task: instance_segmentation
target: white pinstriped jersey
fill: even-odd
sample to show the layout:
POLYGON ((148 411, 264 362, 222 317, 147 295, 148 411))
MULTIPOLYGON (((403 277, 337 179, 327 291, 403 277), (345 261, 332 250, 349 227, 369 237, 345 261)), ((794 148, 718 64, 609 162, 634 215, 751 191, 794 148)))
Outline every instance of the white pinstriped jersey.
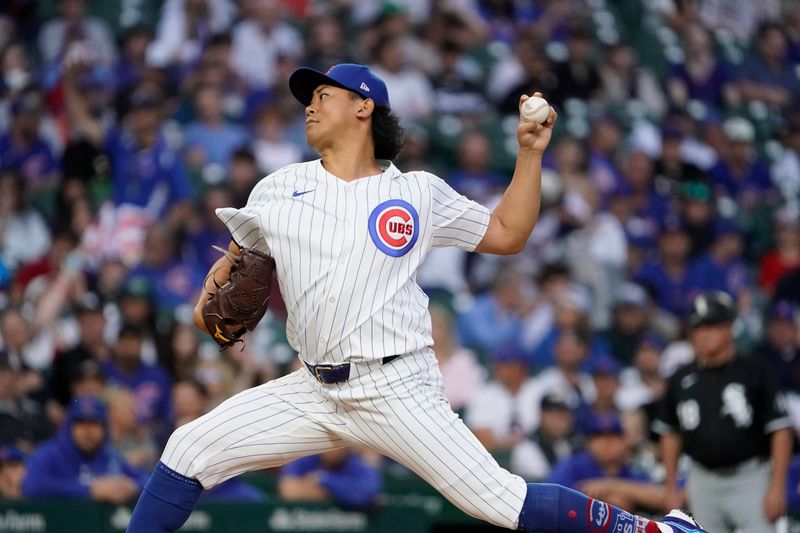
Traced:
POLYGON ((234 241, 241 246, 269 252, 275 258, 280 289, 288 309, 287 339, 303 360, 312 364, 370 361, 391 355, 411 353, 432 345, 430 318, 427 311, 427 297, 415 282, 416 270, 431 247, 456 246, 471 252, 483 238, 489 223, 489 213, 486 208, 457 193, 441 179, 427 172, 401 172, 389 161, 379 161, 383 173, 346 182, 327 172, 319 160, 287 166, 261 180, 254 188, 245 207, 218 209, 217 214, 230 230, 234 241))

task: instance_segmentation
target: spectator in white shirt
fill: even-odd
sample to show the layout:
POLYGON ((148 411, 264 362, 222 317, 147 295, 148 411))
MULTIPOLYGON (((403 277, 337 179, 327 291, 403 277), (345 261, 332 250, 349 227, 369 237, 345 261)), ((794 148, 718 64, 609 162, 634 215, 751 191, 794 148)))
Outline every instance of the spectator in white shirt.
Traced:
POLYGON ((541 398, 540 404, 541 418, 539 426, 534 432, 512 449, 510 463, 511 471, 530 481, 540 481, 547 478, 555 464, 571 456, 582 448, 582 439, 575 430, 575 415, 574 410, 577 406, 574 396, 564 391, 555 390, 541 398))
POLYGON ((177 64, 186 65, 196 60, 200 55, 204 47, 211 39, 213 35, 227 31, 233 19, 234 7, 229 0, 167 0, 163 7, 155 39, 148 48, 147 55, 148 63, 159 68, 177 64))
POLYGON ((265 89, 274 85, 277 80, 277 64, 280 57, 300 58, 303 54, 303 43, 300 34, 291 26, 282 20, 279 3, 275 0, 245 0, 243 7, 245 18, 233 29, 233 43, 231 60, 234 70, 254 89, 265 89))
POLYGON ((268 105, 261 108, 258 112, 254 123, 255 137, 252 142, 252 150, 255 156, 259 169, 265 174, 269 174, 289 164, 300 162, 303 154, 298 146, 287 139, 285 131, 287 120, 284 113, 280 108, 268 105))
MULTIPOLYGON (((537 375, 533 385, 539 398, 554 390, 564 390, 573 391, 582 407, 592 404, 596 398, 596 389, 591 375, 581 369, 589 354, 589 341, 586 335, 581 333, 576 330, 564 329, 559 334, 555 342, 554 349, 555 366, 546 369, 537 375)), ((528 405, 528 409, 535 426, 539 423, 538 401, 528 405)))
POLYGON ((370 66, 374 74, 384 80, 391 95, 392 110, 404 121, 413 121, 427 118, 433 110, 433 90, 430 82, 421 72, 409 66, 399 37, 380 41, 376 46, 373 52, 374 64, 370 66))
POLYGON ((27 204, 25 190, 25 183, 22 177, 12 172, 7 171, 0 174, 0 262, 10 271, 17 269, 21 264, 32 261, 44 255, 50 247, 51 239, 50 232, 42 216, 27 204))
MULTIPOLYGON (((491 358, 493 379, 478 390, 468 405, 465 415, 465 422, 489 452, 496 451, 510 450, 535 428, 538 421, 533 419, 531 406, 539 404, 536 381, 528 376, 528 366, 527 359, 520 348, 513 343, 506 343, 494 351, 491 358)), ((538 419, 538 408, 536 414, 538 419)))
POLYGON ((104 21, 95 17, 86 16, 86 0, 58 0, 57 4, 60 12, 60 16, 45 23, 39 33, 38 40, 39 50, 43 64, 47 65, 55 61, 65 53, 67 44, 76 40, 84 42, 87 49, 91 51, 95 63, 100 65, 109 66, 114 62, 116 55, 116 48, 110 30, 104 21))
POLYGON ((652 334, 645 334, 634 353, 633 366, 623 370, 619 377, 621 386, 617 396, 618 404, 623 411, 630 411, 645 407, 651 406, 662 396, 666 386, 666 381, 659 368, 661 363, 661 352, 665 346, 662 340, 652 334))

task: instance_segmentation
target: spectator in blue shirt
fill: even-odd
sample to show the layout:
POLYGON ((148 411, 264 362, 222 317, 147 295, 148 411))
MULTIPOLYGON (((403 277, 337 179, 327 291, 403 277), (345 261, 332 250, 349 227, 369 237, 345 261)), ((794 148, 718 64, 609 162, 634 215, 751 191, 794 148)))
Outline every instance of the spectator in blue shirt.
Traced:
POLYGON ((773 184, 767 164, 758 158, 753 144, 755 140, 755 131, 753 126, 746 118, 734 117, 724 121, 723 131, 727 140, 726 149, 721 158, 708 172, 717 196, 727 196, 735 200, 740 207, 748 211, 766 203, 777 200, 778 194, 773 184))
POLYGON ((458 332, 465 347, 471 348, 484 354, 491 352, 501 345, 518 338, 521 328, 522 311, 526 303, 522 289, 523 281, 522 274, 511 269, 508 269, 499 273, 494 280, 491 290, 475 299, 471 307, 457 317, 458 332))
POLYGON ((79 65, 66 70, 64 77, 66 100, 73 119, 73 127, 97 147, 102 147, 111 162, 112 178, 112 200, 117 205, 128 205, 140 208, 153 220, 166 220, 176 227, 183 227, 191 211, 190 198, 192 194, 192 187, 181 157, 161 133, 163 96, 157 89, 143 84, 132 91, 127 102, 127 111, 121 127, 105 131, 99 119, 91 114, 88 103, 75 82, 79 65))
POLYGON ((746 61, 741 69, 739 85, 742 97, 746 100, 758 100, 777 107, 786 108, 800 97, 800 82, 795 73, 795 67, 791 64, 789 54, 789 44, 786 36, 780 25, 774 22, 768 22, 761 26, 756 37, 757 53, 746 61))
POLYGON ((187 161, 192 168, 200 169, 208 164, 215 164, 224 168, 228 163, 230 156, 235 150, 248 142, 248 136, 246 131, 242 126, 227 122, 225 118, 222 102, 222 93, 219 88, 213 85, 207 84, 199 86, 194 96, 195 121, 187 125, 184 131, 187 156, 187 161))
POLYGON ((152 31, 147 26, 140 24, 126 29, 121 37, 120 57, 114 68, 115 83, 118 92, 127 91, 138 83, 142 78, 147 67, 146 58, 146 51, 153 39, 152 31))
POLYGON ((645 262, 635 274, 636 282, 650 289, 655 296, 661 308, 678 317, 682 317, 685 311, 687 286, 687 272, 691 243, 685 225, 678 216, 670 216, 665 219, 661 228, 658 244, 658 256, 645 262))
POLYGON ((71 402, 66 420, 55 437, 43 443, 33 451, 27 463, 27 473, 22 483, 22 492, 26 499, 46 499, 63 498, 92 500, 121 504, 133 500, 144 485, 147 477, 127 464, 108 442, 107 414, 105 406, 99 399, 82 395, 71 402))
POLYGON ((669 212, 669 199, 654 187, 654 165, 652 160, 647 154, 640 150, 633 150, 628 154, 623 167, 624 188, 629 188, 626 192, 629 196, 633 214, 639 221, 647 224, 652 227, 657 227, 669 212))
POLYGON ((188 201, 192 193, 188 175, 179 154, 168 143, 159 131, 161 118, 162 95, 153 90, 141 88, 132 93, 129 101, 130 111, 123 128, 107 132, 104 138, 104 149, 110 160, 113 175, 112 198, 116 205, 129 204, 145 209, 154 219, 161 219, 168 215, 173 222, 178 222, 174 209, 182 205, 184 212, 188 210, 188 201))
POLYGON ((382 480, 379 469, 369 464, 350 449, 343 448, 299 459, 283 467, 278 488, 281 498, 288 501, 332 501, 345 508, 363 509, 371 505, 382 488, 382 480))
POLYGON ((744 246, 744 237, 741 230, 732 219, 717 219, 713 227, 714 239, 708 252, 700 256, 691 263, 687 271, 686 282, 688 289, 686 303, 700 292, 708 290, 717 290, 725 292, 732 296, 736 297, 750 285, 750 277, 747 266, 742 258, 744 246))
MULTIPOLYGON (((648 476, 636 471, 630 464, 630 452, 620 419, 614 415, 594 417, 588 430, 585 450, 557 464, 547 481, 578 489, 588 482, 595 480, 617 480, 638 483, 645 487, 650 485, 648 476)), ((638 502, 626 495, 609 492, 605 500, 614 505, 631 510, 638 506, 638 502)))
POLYGON ((0 446, 0 501, 16 501, 22 499, 22 481, 26 475, 25 455, 19 448, 13 445, 0 446))
POLYGON ((580 333, 587 340, 589 350, 586 362, 591 361, 596 357, 609 351, 609 345, 606 339, 602 335, 594 333, 589 323, 590 313, 592 308, 591 295, 584 286, 577 284, 570 284, 556 295, 554 310, 553 324, 541 341, 531 352, 531 366, 537 370, 550 367, 556 364, 556 346, 563 333, 574 330, 580 333))
POLYGON ((686 29, 683 46, 685 53, 684 60, 673 65, 670 70, 668 82, 668 89, 672 102, 676 105, 682 107, 692 100, 701 102, 715 110, 720 110, 724 109, 726 102, 733 98, 733 73, 731 67, 718 59, 718 55, 714 51, 712 38, 708 30, 701 25, 693 24, 686 29))
POLYGON ((793 513, 800 509, 800 454, 798 454, 793 456, 789 467, 787 478, 787 502, 789 510, 793 513))
POLYGON ((622 369, 618 362, 610 355, 606 354, 599 357, 593 361, 589 368, 595 390, 595 394, 588 405, 580 406, 576 413, 576 428, 585 434, 593 431, 593 420, 616 416, 621 413, 617 403, 617 399, 620 388, 619 375, 622 369))
POLYGON ((49 146, 39 135, 39 127, 44 105, 42 96, 37 90, 29 89, 19 95, 11 106, 12 121, 7 133, 0 136, 0 170, 12 170, 18 172, 23 178, 30 193, 34 195, 55 184, 58 168, 54 157, 49 146))
POLYGON ((226 250, 230 239, 230 232, 215 213, 216 209, 234 205, 233 195, 228 187, 212 186, 205 190, 202 199, 202 208, 198 214, 197 224, 189 232, 187 236, 188 252, 187 258, 190 264, 198 265, 200 271, 207 272, 220 257, 220 252, 211 247, 215 245, 226 250))
POLYGON ((482 133, 478 131, 472 131, 463 135, 458 145, 458 166, 448 177, 447 181, 455 189, 465 195, 478 201, 487 200, 504 188, 506 180, 497 173, 492 171, 489 167, 492 149, 488 138, 482 133))
POLYGON ((614 160, 622 138, 622 131, 620 126, 612 117, 601 117, 592 124, 592 128, 588 139, 589 153, 588 163, 589 177, 604 201, 607 196, 618 188, 622 182, 622 178, 614 160))
POLYGON ((797 310, 793 302, 785 300, 779 300, 773 304, 768 314, 766 324, 766 337, 760 346, 754 352, 772 367, 782 390, 796 396, 800 391, 800 347, 797 340, 800 336, 800 330, 797 323, 797 310))
POLYGON ((142 262, 129 272, 129 278, 143 278, 153 290, 153 302, 160 317, 173 318, 175 310, 180 306, 194 302, 198 288, 202 286, 204 274, 201 270, 202 265, 183 260, 177 249, 177 236, 169 227, 157 224, 148 229, 145 239, 145 253, 142 262))
POLYGON ((130 390, 134 394, 136 416, 139 422, 158 429, 169 420, 171 415, 170 394, 171 383, 165 371, 159 365, 148 365, 142 362, 141 355, 144 334, 142 329, 131 324, 124 324, 120 332, 112 359, 103 364, 103 368, 108 384, 121 386, 130 390))

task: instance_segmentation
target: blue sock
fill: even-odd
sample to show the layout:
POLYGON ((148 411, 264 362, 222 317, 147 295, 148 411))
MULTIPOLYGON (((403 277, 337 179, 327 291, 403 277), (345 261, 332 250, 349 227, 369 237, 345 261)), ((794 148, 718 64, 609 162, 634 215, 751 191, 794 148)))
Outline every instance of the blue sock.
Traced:
POLYGON ((525 531, 537 531, 543 533, 581 533, 590 532, 594 533, 624 531, 634 531, 648 533, 658 533, 656 523, 630 513, 601 501, 592 499, 579 492, 557 484, 529 483, 526 497, 519 518, 518 529, 525 531))
POLYGON ((193 510, 202 492, 203 488, 197 480, 185 477, 159 462, 156 466, 143 491, 139 498, 127 529, 127 533, 167 533, 174 532, 182 526, 193 510))

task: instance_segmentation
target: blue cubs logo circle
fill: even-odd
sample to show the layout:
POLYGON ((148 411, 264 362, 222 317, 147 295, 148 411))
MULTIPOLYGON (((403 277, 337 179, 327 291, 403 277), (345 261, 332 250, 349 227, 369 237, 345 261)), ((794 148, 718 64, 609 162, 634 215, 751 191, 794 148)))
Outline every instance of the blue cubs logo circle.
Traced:
POLYGON ((414 245, 419 234, 419 218, 416 209, 410 204, 403 200, 388 200, 380 204, 373 209, 369 218, 369 233, 376 247, 384 253, 393 257, 399 257, 409 252, 414 245))
POLYGON ((588 522, 590 533, 605 533, 608 529, 610 525, 611 513, 609 505, 603 502, 597 500, 591 499, 588 506, 588 522))

